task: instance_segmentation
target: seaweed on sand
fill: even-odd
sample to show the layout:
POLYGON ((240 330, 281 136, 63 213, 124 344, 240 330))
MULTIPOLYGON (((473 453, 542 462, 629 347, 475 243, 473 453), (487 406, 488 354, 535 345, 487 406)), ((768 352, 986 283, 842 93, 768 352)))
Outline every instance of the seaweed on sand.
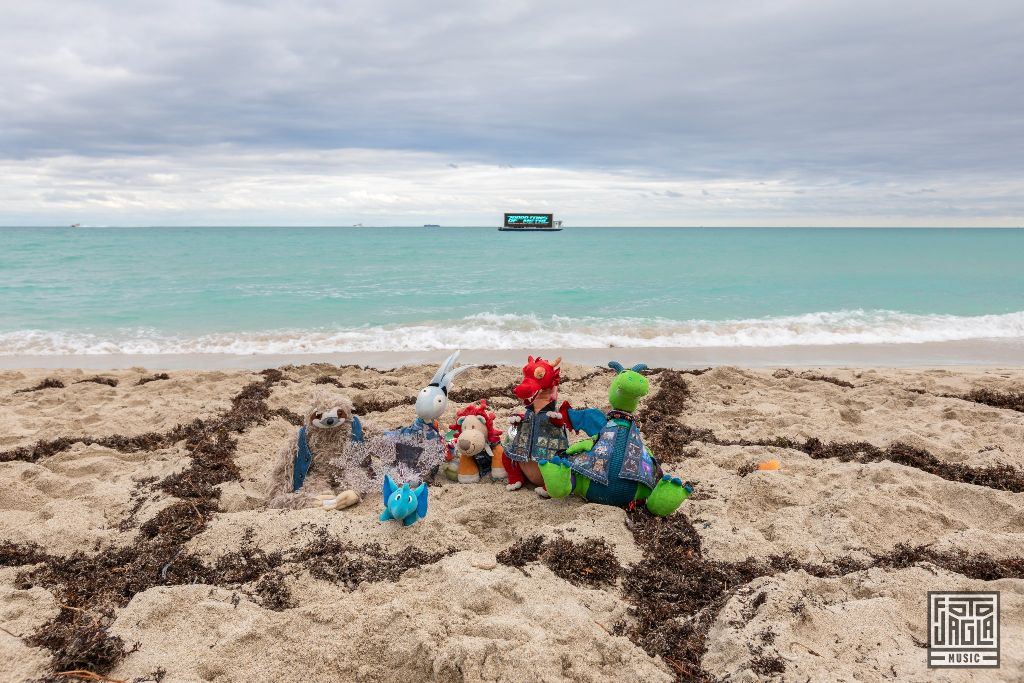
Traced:
POLYGON ((8 540, 0 541, 0 567, 14 567, 45 562, 50 559, 50 555, 39 545, 35 543, 15 543, 8 540))
POLYGON ((855 388, 855 385, 848 381, 830 376, 811 373, 801 373, 798 377, 802 379, 825 382, 844 388, 855 388))
POLYGON ((681 423, 676 416, 681 412, 691 395, 686 381, 677 373, 664 372, 661 377, 659 388, 639 414, 646 440, 654 453, 669 457, 696 441, 719 445, 760 446, 786 448, 800 451, 815 459, 837 459, 844 462, 870 463, 888 461, 918 469, 950 481, 973 484, 1017 493, 1024 492, 1024 469, 1007 464, 973 466, 941 460, 927 450, 897 442, 883 448, 867 442, 824 442, 814 436, 801 442, 785 437, 766 439, 722 439, 709 429, 691 427, 681 423))
POLYGON ((61 380, 54 378, 45 378, 37 384, 31 387, 20 389, 12 392, 16 394, 23 393, 28 393, 53 388, 65 388, 65 384, 61 380))
POLYGON ((595 588, 614 584, 623 570, 612 549, 603 539, 589 538, 577 543, 561 537, 546 543, 540 560, 556 575, 576 585, 595 588))
POLYGON ((448 398, 452 401, 458 403, 470 403, 486 398, 489 402, 494 398, 514 395, 513 391, 518 382, 513 382, 505 385, 493 385, 488 387, 478 388, 466 388, 462 387, 450 389, 448 393, 448 398))
POLYGON ((386 412, 396 407, 415 404, 415 397, 410 396, 397 399, 386 400, 375 397, 358 397, 353 400, 354 408, 355 412, 360 415, 372 412, 386 412))
POLYGON ((250 594, 260 605, 273 611, 281 611, 294 607, 295 603, 291 591, 285 582, 285 575, 279 570, 272 570, 262 575, 255 584, 250 594))
POLYGON ((339 380, 335 377, 326 375, 317 377, 313 382, 313 384, 320 385, 332 385, 339 388, 345 388, 346 385, 339 380))
MULTIPOLYGON (((157 486, 182 499, 162 510, 142 525, 134 543, 88 555, 80 552, 68 557, 45 556, 32 547, 0 546, 0 553, 10 563, 25 565, 43 562, 37 567, 20 571, 16 583, 22 589, 38 584, 52 591, 60 607, 58 614, 29 637, 28 643, 50 649, 53 675, 74 670, 94 676, 109 672, 130 650, 122 640, 108 631, 115 609, 125 606, 135 594, 158 585, 178 585, 196 582, 220 584, 236 579, 222 566, 208 567, 195 555, 185 550, 185 544, 202 531, 217 508, 217 484, 238 478, 239 471, 234 459, 237 442, 231 435, 263 421, 272 413, 266 404, 272 385, 281 379, 280 371, 264 371, 262 380, 247 385, 232 399, 230 408, 214 418, 177 426, 166 435, 153 435, 120 444, 127 447, 160 447, 184 438, 192 462, 184 471, 166 478, 157 486)), ((260 569, 272 567, 273 559, 260 564, 260 569)), ((275 592, 268 586, 263 587, 269 598, 275 592)))
POLYGON ((170 376, 166 373, 155 373, 155 374, 147 376, 142 377, 136 382, 136 386, 140 386, 154 381, 165 380, 169 380, 170 376))
MULTIPOLYGON (((799 569, 819 578, 836 577, 874 567, 898 569, 929 563, 970 578, 989 581, 1006 578, 1024 578, 1024 557, 996 559, 984 554, 972 555, 959 551, 936 551, 924 546, 896 545, 892 551, 864 560, 842 557, 823 564, 801 562, 790 556, 772 556, 762 559, 749 558, 732 563, 703 557, 700 536, 684 514, 676 514, 667 518, 654 517, 642 507, 627 513, 634 538, 643 553, 643 560, 624 569, 623 594, 631 604, 630 619, 616 624, 615 632, 628 637, 651 655, 660 655, 673 668, 679 681, 711 681, 715 678, 701 667, 709 631, 720 611, 737 590, 760 576, 770 576, 799 569)), ((764 651, 772 636, 754 654, 752 665, 773 673, 779 673, 775 656, 764 651)), ((749 620, 765 600, 760 593, 750 604, 743 616, 749 620)))
POLYGON ((117 387, 119 383, 119 380, 115 378, 105 377, 97 375, 76 381, 75 384, 88 383, 94 383, 104 385, 111 387, 117 387))
POLYGON ((519 539, 497 554, 496 558, 499 563, 521 569, 530 563, 540 561, 556 575, 576 585, 595 588, 614 584, 623 570, 613 550, 603 539, 588 538, 578 543, 560 536, 548 542, 543 536, 535 535, 519 539))
POLYGON ((435 562, 456 551, 453 547, 443 551, 429 552, 410 547, 393 554, 378 544, 355 545, 331 535, 323 528, 318 528, 309 542, 289 555, 288 563, 296 563, 308 571, 313 577, 352 588, 364 582, 395 581, 407 570, 435 562))
POLYGON ((512 567, 523 567, 527 564, 538 560, 544 547, 545 537, 538 535, 519 539, 507 548, 499 552, 496 556, 497 562, 512 567))
POLYGON ((1024 391, 1009 391, 1003 392, 987 389, 976 389, 964 394, 941 394, 947 398, 956 398, 998 408, 1024 412, 1024 391))

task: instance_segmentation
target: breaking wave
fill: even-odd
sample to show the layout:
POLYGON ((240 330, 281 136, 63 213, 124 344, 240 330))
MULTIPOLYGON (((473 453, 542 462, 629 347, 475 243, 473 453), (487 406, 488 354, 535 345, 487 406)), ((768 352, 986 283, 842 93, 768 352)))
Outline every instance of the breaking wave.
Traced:
POLYGON ((851 310, 776 317, 714 321, 628 318, 609 319, 481 313, 458 320, 338 329, 251 331, 231 333, 222 332, 190 336, 168 334, 149 329, 120 330, 115 332, 61 332, 34 330, 0 333, 0 355, 198 354, 209 353, 249 355, 354 352, 420 351, 452 348, 479 349, 651 347, 682 348, 733 347, 772 347, 792 345, 902 344, 983 339, 1024 339, 1024 312, 979 316, 923 315, 886 311, 851 310))

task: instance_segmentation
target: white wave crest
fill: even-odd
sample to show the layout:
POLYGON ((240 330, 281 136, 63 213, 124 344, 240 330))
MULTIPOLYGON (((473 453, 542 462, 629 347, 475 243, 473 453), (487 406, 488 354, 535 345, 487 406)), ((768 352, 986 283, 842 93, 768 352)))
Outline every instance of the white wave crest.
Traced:
POLYGON ((772 347, 792 345, 902 344, 983 339, 1024 339, 1024 312, 980 316, 924 315, 881 310, 873 311, 852 310, 765 318, 721 321, 630 318, 609 319, 484 313, 452 321, 428 321, 414 324, 341 329, 253 331, 189 336, 164 334, 148 329, 123 330, 113 333, 58 332, 34 330, 0 333, 0 355, 193 354, 197 353, 258 354, 418 351, 453 348, 478 349, 652 347, 675 348, 739 347, 772 347))

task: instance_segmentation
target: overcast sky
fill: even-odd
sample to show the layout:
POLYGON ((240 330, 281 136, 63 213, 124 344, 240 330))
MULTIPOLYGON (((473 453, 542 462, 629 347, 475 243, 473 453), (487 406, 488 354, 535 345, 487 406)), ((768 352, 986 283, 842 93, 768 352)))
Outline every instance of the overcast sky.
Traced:
POLYGON ((69 2, 0 0, 0 224, 414 224, 427 223, 497 225, 505 210, 549 210, 572 225, 1024 225, 1024 2, 867 0, 528 2, 521 1, 291 2, 69 2))

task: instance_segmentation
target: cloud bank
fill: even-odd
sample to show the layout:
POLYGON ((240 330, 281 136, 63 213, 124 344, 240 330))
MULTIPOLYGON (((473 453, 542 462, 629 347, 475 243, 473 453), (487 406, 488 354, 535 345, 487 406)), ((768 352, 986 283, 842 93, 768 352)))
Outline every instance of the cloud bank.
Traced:
POLYGON ((503 2, 319 2, 25 3, 6 8, 0 35, 7 54, 0 68, 0 224, 196 224, 496 224, 503 210, 552 209, 573 225, 1019 225, 1024 223, 1024 117, 1024 6, 1017 2, 830 2, 793 0, 777 2, 503 2))

